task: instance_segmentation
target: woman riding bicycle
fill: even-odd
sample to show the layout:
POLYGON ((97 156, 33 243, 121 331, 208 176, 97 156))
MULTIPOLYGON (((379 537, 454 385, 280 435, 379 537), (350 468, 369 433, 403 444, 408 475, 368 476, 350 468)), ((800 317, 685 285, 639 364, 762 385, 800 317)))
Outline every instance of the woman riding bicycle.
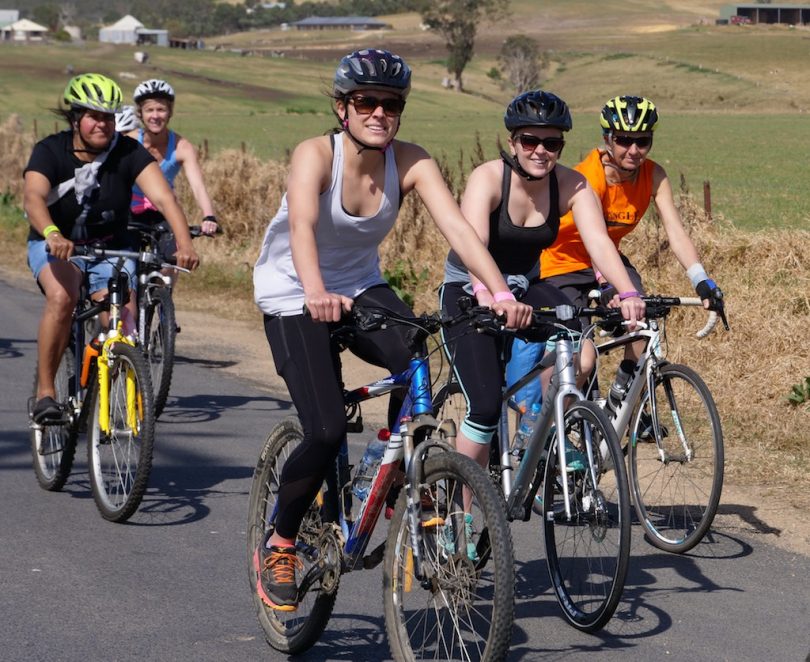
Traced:
MULTIPOLYGON (((622 238, 633 230, 641 220, 652 199, 660 217, 673 253, 682 265, 706 308, 717 310, 722 309, 723 297, 721 290, 707 274, 699 259, 697 251, 685 229, 675 204, 671 185, 664 167, 648 158, 660 114, 650 99, 633 96, 618 96, 609 100, 601 111, 600 122, 603 132, 604 147, 594 149, 574 168, 586 177, 600 202, 606 230, 617 249, 622 238)), ((544 281, 559 288, 578 306, 588 306, 588 291, 601 287, 603 303, 609 301, 624 288, 607 274, 594 269, 581 234, 570 214, 561 219, 557 241, 541 254, 541 273, 544 281)), ((625 255, 622 260, 633 283, 632 289, 640 293, 644 292, 641 276, 625 255)), ((640 348, 628 344, 625 357, 635 363, 640 348)))
MULTIPOLYGON (((306 139, 293 151, 287 189, 280 208, 267 230, 254 272, 255 299, 264 316, 265 329, 277 370, 285 381, 301 422, 304 437, 302 446, 290 456, 282 471, 277 524, 256 551, 257 589, 265 605, 289 612, 297 607, 295 539, 302 520, 335 459, 347 431, 338 350, 330 341, 330 330, 354 304, 383 307, 403 316, 413 315, 380 275, 378 248, 396 220, 402 198, 415 189, 441 231, 468 266, 496 293, 494 308, 505 315, 508 327, 526 326, 531 309, 515 301, 494 262, 461 213, 436 164, 422 147, 395 139, 411 84, 411 70, 400 57, 384 50, 360 50, 341 58, 334 77, 332 95, 340 129, 331 135, 306 139)), ((396 373, 408 368, 410 355, 406 331, 397 326, 367 333, 358 331, 350 348, 358 357, 396 373)), ((402 401, 392 397, 389 407, 389 424, 393 424, 402 401)))
MULTIPOLYGON (((571 211, 586 244, 588 252, 624 293, 620 304, 624 317, 632 324, 643 316, 644 308, 613 244, 607 234, 593 193, 582 175, 557 163, 565 143, 563 134, 573 127, 569 109, 562 99, 548 92, 537 90, 520 94, 508 104, 504 117, 510 153, 502 152, 501 158, 481 164, 470 174, 460 207, 490 252, 520 300, 534 307, 570 304, 570 300, 553 285, 539 280, 538 254, 555 241, 561 216, 571 211)), ((467 413, 457 437, 457 449, 485 466, 488 458, 489 448, 500 415, 504 367, 497 339, 490 335, 475 333, 459 327, 445 334, 447 352, 453 362, 456 376, 467 401, 467 413)), ((473 294, 480 305, 489 306, 497 299, 479 279, 465 269, 452 250, 447 258, 444 284, 439 294, 443 311, 452 316, 459 312, 459 298, 473 294)), ((533 332, 533 340, 544 341, 553 333, 546 329, 533 332)), ((578 319, 567 323, 574 330, 581 328, 578 319)), ((547 382, 550 377, 550 369, 541 376, 547 382)))
MULTIPOLYGON (((61 419, 61 405, 55 401, 54 377, 69 339, 72 313, 78 299, 84 271, 89 279, 89 294, 97 301, 104 297, 114 266, 106 261, 83 261, 78 265, 67 261, 74 251, 74 245, 101 242, 110 248, 128 248, 127 221, 132 187, 136 182, 151 198, 166 217, 178 238, 177 262, 182 266, 195 269, 199 260, 192 246, 185 217, 153 158, 137 142, 115 132, 115 114, 123 100, 119 85, 103 75, 89 73, 73 77, 64 90, 62 107, 54 111, 68 121, 69 129, 49 136, 36 144, 24 172, 24 208, 30 224, 28 243, 28 263, 46 299, 38 334, 38 371, 36 401, 32 413, 35 422, 42 424, 61 419)), ((130 260, 125 266, 134 293, 135 264, 130 260)), ((134 296, 127 305, 130 314, 124 325, 130 325, 135 313, 134 296)))
MULTIPOLYGON (((127 134, 142 144, 157 161, 170 186, 174 188, 174 181, 181 168, 188 182, 194 197, 203 215, 202 233, 212 235, 219 229, 211 200, 205 186, 195 147, 186 139, 168 128, 173 112, 176 92, 168 82, 158 79, 150 79, 139 83, 134 92, 133 99, 136 105, 136 114, 143 127, 131 131, 127 134)), ((136 185, 133 190, 131 211, 135 220, 151 223, 164 220, 149 197, 136 185)))

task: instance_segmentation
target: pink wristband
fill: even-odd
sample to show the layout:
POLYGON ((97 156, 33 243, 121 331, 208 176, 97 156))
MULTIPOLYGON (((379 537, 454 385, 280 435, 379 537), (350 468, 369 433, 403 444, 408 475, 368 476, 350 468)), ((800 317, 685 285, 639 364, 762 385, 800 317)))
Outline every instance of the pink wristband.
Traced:
POLYGON ((637 291, 629 291, 625 292, 619 293, 619 300, 622 301, 626 299, 635 297, 639 297, 642 295, 637 291))
POLYGON ((503 291, 499 292, 496 292, 493 296, 495 302, 512 301, 516 301, 514 294, 510 291, 503 291))
POLYGON ((480 292, 483 291, 488 291, 488 290, 487 286, 483 283, 481 282, 477 282, 473 287, 473 294, 476 295, 480 292))

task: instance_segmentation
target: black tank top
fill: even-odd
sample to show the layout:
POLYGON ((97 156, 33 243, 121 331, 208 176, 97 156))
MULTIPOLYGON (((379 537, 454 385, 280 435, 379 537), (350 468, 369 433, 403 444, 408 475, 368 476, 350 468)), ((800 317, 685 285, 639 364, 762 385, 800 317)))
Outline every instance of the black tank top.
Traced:
MULTIPOLYGON (((501 272, 508 274, 527 274, 536 268, 541 251, 554 243, 558 233, 560 223, 558 183, 554 169, 549 175, 549 198, 550 208, 544 224, 537 226, 526 227, 514 225, 508 212, 512 168, 504 161, 501 202, 491 213, 489 221, 489 250, 501 272)), ((464 270, 463 262, 452 249, 447 260, 464 270)))

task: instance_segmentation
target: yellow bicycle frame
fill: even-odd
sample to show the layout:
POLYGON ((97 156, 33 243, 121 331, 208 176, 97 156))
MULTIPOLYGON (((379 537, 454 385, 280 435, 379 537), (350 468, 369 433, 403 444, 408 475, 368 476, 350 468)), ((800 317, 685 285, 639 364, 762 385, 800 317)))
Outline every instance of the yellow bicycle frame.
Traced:
MULTIPOLYGON (((120 322, 119 329, 105 340, 98 358, 99 408, 99 427, 104 434, 109 434, 111 425, 109 407, 110 377, 109 373, 111 348, 113 343, 123 343, 134 347, 134 342, 120 333, 120 322)), ((137 437, 138 429, 138 422, 142 417, 142 409, 143 405, 141 395, 138 391, 134 373, 131 369, 127 369, 126 380, 127 425, 137 437)))

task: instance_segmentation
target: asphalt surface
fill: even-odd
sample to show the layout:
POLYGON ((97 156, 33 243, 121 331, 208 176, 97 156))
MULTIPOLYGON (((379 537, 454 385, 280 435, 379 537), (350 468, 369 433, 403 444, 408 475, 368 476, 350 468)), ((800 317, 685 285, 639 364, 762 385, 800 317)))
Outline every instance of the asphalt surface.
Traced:
MULTIPOLYGON (((245 526, 252 469, 264 440, 276 421, 292 413, 285 396, 223 373, 221 360, 189 359, 180 337, 178 362, 169 403, 158 424, 154 468, 144 503, 128 524, 112 524, 100 519, 91 496, 84 447, 81 439, 73 474, 61 493, 47 493, 38 487, 31 466, 26 411, 35 365, 35 335, 42 299, 30 284, 21 286, 0 278, 0 624, 0 659, 12 661, 156 660, 227 661, 288 659, 267 646, 256 620, 247 580, 245 526)), ((564 624, 550 589, 543 556, 542 535, 536 520, 512 525, 517 557, 517 605, 510 660, 806 660, 810 651, 810 557, 787 552, 725 530, 716 530, 691 553, 681 557, 659 552, 645 542, 635 525, 632 566, 618 611, 604 631, 593 636, 580 633, 564 624)), ((380 568, 344 576, 330 628, 303 660, 387 661, 389 654, 383 625, 380 568)), ((361 441, 352 441, 352 458, 359 456, 361 441)))

